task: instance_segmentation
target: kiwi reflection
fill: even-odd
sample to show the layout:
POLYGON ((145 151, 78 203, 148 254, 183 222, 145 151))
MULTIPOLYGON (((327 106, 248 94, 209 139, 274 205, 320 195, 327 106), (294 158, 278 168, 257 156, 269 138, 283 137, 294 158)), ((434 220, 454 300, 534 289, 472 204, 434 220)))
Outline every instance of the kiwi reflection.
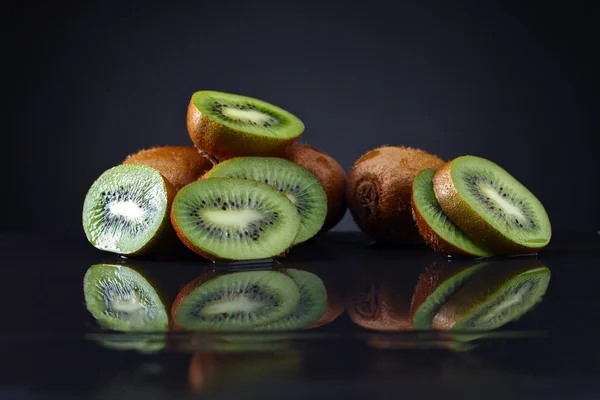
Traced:
POLYGON ((188 373, 189 387, 192 392, 205 394, 217 390, 239 391, 243 392, 248 390, 254 382, 258 383, 270 380, 290 379, 298 376, 301 369, 301 356, 294 352, 250 354, 246 353, 198 352, 193 355, 190 363, 188 373))
POLYGON ((352 321, 364 328, 379 331, 400 331, 413 329, 410 313, 411 298, 413 289, 419 273, 412 268, 396 268, 370 267, 354 272, 349 285, 348 293, 347 310, 352 321))
MULTIPOLYGON (((357 274, 349 289, 348 312, 353 322, 369 330, 382 331, 430 330, 459 332, 491 331, 518 319, 535 308, 546 292, 550 281, 550 270, 539 260, 530 258, 480 262, 443 262, 435 263, 420 274, 415 275, 414 270, 402 268, 369 268, 357 274)), ((389 345, 402 347, 407 345, 403 341, 391 340, 389 345)), ((388 339, 382 339, 382 347, 388 346, 388 339)), ((444 338, 438 337, 434 341, 444 338)))
POLYGON ((225 273, 211 272, 204 273, 185 286, 180 292, 174 302, 171 311, 174 329, 202 331, 289 331, 313 328, 331 322, 341 313, 338 307, 330 307, 328 290, 323 280, 317 275, 307 270, 296 268, 287 268, 278 270, 257 270, 225 273))
POLYGON ((83 286, 86 308, 95 319, 100 327, 106 330, 124 332, 165 332, 168 328, 168 316, 165 301, 157 291, 155 286, 139 271, 130 266, 115 264, 94 264, 87 270, 83 280, 83 286))

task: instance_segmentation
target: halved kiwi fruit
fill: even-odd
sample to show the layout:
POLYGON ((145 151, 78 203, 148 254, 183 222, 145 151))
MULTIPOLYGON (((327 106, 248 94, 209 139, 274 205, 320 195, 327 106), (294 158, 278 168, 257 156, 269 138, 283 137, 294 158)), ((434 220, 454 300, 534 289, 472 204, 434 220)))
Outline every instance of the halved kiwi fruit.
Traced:
POLYGON ((327 308, 327 290, 322 280, 316 275, 310 272, 297 269, 288 268, 280 271, 291 277, 298 286, 300 294, 300 298, 295 310, 283 318, 269 324, 258 327, 257 329, 262 331, 275 330, 294 330, 307 328, 318 320, 325 312, 327 308))
POLYGON ((212 331, 223 331, 250 330, 259 326, 270 324, 287 316, 295 311, 300 300, 300 292, 298 286, 291 277, 279 271, 257 270, 220 274, 214 274, 202 275, 183 288, 173 304, 172 309, 172 318, 177 327, 189 330, 212 331))
POLYGON ((496 329, 519 318, 531 310, 540 302, 548 287, 551 275, 550 271, 540 260, 514 260, 491 263, 465 282, 462 287, 445 301, 432 321, 433 329, 464 331, 479 331, 496 329))
POLYGON ((411 304, 411 316, 414 329, 430 329, 435 316, 447 299, 464 284, 464 282, 484 267, 488 263, 458 262, 453 262, 444 261, 435 263, 424 271, 420 276, 413 294, 411 304))
POLYGON ((319 232, 324 232, 328 231, 338 224, 345 214, 347 209, 346 198, 346 187, 347 177, 344 169, 336 160, 327 154, 315 148, 305 144, 296 143, 288 148, 284 158, 306 169, 316 176, 325 191, 327 199, 327 213, 325 221, 319 232))
POLYGON ((413 178, 423 169, 440 167, 445 163, 442 159, 423 150, 399 146, 384 146, 367 152, 356 161, 349 172, 346 195, 349 209, 355 222, 361 230, 378 243, 392 245, 409 245, 422 244, 423 241, 413 220, 411 201, 413 178))
POLYGON ((221 162, 215 166, 202 177, 205 178, 230 178, 254 180, 271 186, 286 196, 295 205, 300 217, 300 227, 297 236, 294 241, 294 246, 313 237, 322 228, 327 212, 327 198, 325 192, 318 179, 306 169, 284 159, 272 157, 237 157, 237 158, 221 162))
POLYGON ((177 234, 183 243, 197 253, 209 259, 223 261, 265 259, 282 254, 291 246, 298 234, 300 223, 300 217, 295 207, 286 196, 267 184, 251 180, 220 178, 197 180, 179 191, 174 199, 171 211, 171 220, 177 234))
POLYGON ((218 160, 222 160, 242 156, 282 156, 287 148, 299 138, 304 131, 304 124, 299 118, 287 111, 277 106, 262 100, 242 95, 206 90, 194 92, 188 105, 187 118, 187 129, 191 139, 198 149, 207 153, 218 160))
POLYGON ((113 264, 94 264, 86 271, 83 282, 85 302, 87 309, 102 328, 107 329, 126 332, 137 331, 155 331, 162 332, 168 329, 168 315, 164 303, 153 285, 138 272, 133 269, 123 265, 113 264))
POLYGON ((169 221, 169 213, 175 190, 169 181, 155 169, 144 165, 118 165, 107 170, 98 177, 88 191, 84 201, 82 217, 84 231, 89 242, 98 249, 123 255, 137 255, 150 252, 158 248, 158 244, 171 235, 172 231, 169 221))
POLYGON ((429 168, 421 171, 415 178, 413 183, 412 198, 412 206, 413 216, 421 235, 427 244, 434 250, 448 254, 463 255, 469 255, 479 257, 491 257, 493 254, 479 245, 457 227, 444 212, 436 199, 433 187, 433 177, 436 169, 429 168))
POLYGON ((499 255, 514 254, 528 254, 535 253, 547 245, 551 237, 551 226, 547 213, 537 197, 505 170, 491 161, 480 157, 467 155, 456 158, 446 164, 435 173, 433 180, 435 194, 443 211, 465 234, 485 248, 499 255))
POLYGON ((162 146, 141 150, 126 157, 122 164, 139 164, 148 166, 156 169, 172 184, 177 191, 186 185, 198 179, 204 173, 212 167, 212 163, 207 158, 202 156, 198 150, 192 146, 162 146))

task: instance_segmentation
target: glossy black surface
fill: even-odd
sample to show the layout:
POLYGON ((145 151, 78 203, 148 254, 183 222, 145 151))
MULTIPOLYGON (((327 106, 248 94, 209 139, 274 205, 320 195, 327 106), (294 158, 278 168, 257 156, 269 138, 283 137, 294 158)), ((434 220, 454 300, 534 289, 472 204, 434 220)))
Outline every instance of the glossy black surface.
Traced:
MULTIPOLYGON (((0 398, 196 398, 309 398, 380 399, 409 397, 478 398, 597 398, 599 393, 600 349, 596 342, 600 309, 598 298, 598 235, 556 236, 548 248, 535 257, 496 260, 493 267, 500 275, 512 265, 545 266, 552 274, 542 301, 518 319, 478 337, 462 332, 410 330, 405 317, 419 278, 426 270, 478 263, 449 258, 424 248, 390 249, 373 246, 359 233, 328 234, 294 249, 286 258, 257 269, 305 269, 323 279, 331 302, 344 307, 344 312, 331 322, 316 328, 289 332, 214 332, 124 333, 101 330, 86 308, 83 293, 83 276, 91 265, 101 263, 131 264, 148 275, 170 302, 186 284, 213 269, 226 274, 256 266, 211 264, 184 249, 153 259, 126 259, 94 250, 81 236, 72 238, 11 234, 1 235, 3 320, 0 341, 3 368, 0 380, 0 398)), ((476 290, 481 293, 491 289, 479 282, 476 290)))

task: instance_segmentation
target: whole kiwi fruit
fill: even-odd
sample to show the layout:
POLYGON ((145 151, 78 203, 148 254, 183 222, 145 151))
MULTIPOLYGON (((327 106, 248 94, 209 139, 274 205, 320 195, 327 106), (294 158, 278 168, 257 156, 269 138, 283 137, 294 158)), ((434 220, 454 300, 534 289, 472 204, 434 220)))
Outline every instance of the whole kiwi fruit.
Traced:
POLYGON ((197 149, 193 146, 161 146, 141 150, 126 157, 122 164, 139 164, 148 166, 157 170, 174 186, 177 191, 186 185, 197 180, 203 174, 212 167, 212 164, 207 158, 203 157, 197 149))
POLYGON ((344 168, 333 158, 327 154, 317 149, 306 144, 296 143, 289 147, 284 157, 288 160, 306 169, 316 176, 326 192, 327 200, 327 213, 325 221, 319 233, 327 232, 340 222, 346 212, 347 207, 346 200, 346 187, 347 177, 344 168))
POLYGON ((365 153, 354 163, 349 172, 346 193, 348 208, 354 220, 359 228, 378 243, 390 245, 414 245, 424 243, 413 220, 411 203, 412 185, 415 177, 421 170, 429 168, 437 169, 444 165, 445 161, 435 155, 421 149, 402 146, 383 146, 365 153))

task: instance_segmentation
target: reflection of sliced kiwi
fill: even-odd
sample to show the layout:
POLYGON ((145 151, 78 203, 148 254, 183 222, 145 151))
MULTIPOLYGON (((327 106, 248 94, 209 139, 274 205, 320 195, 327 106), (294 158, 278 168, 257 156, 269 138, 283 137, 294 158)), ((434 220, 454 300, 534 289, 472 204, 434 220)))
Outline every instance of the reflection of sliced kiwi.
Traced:
POLYGON ((241 156, 282 156, 286 149, 300 137, 304 130, 304 125, 300 119, 283 109, 267 102, 258 99, 240 95, 211 91, 198 91, 193 94, 188 105, 187 118, 187 126, 188 132, 193 142, 199 149, 220 160, 241 156))
POLYGON ((452 160, 437 171, 433 178, 434 188, 437 200, 448 217, 466 234, 482 246, 497 254, 510 254, 535 253, 547 245, 551 236, 551 225, 543 205, 529 190, 498 165, 488 160, 473 156, 462 156, 452 160))
POLYGON ((156 169, 178 190, 184 186, 198 179, 201 175, 212 167, 212 163, 207 158, 203 157, 195 147, 191 146, 164 146, 141 150, 128 156, 123 162, 123 164, 142 164, 156 169))
POLYGON ((320 278, 325 285, 327 293, 327 307, 325 313, 316 321, 307 328, 310 329, 326 325, 331 323, 344 313, 345 309, 343 283, 343 271, 333 269, 329 266, 318 268, 303 267, 303 269, 312 272, 320 278))
POLYGON ((349 172, 346 193, 349 209, 354 220, 361 230, 379 243, 403 245, 421 244, 423 242, 413 220, 411 202, 412 186, 414 178, 421 170, 429 168, 438 168, 444 164, 443 160, 423 150, 404 147, 384 146, 368 152, 356 161, 349 172))
POLYGON ((89 242, 100 250, 125 255, 137 255, 157 249, 159 244, 172 233, 169 221, 169 211, 175 191, 171 184, 155 169, 141 165, 119 165, 106 171, 92 184, 85 197, 82 216, 84 231, 89 242))
POLYGON ((432 181, 435 170, 430 168, 422 171, 416 176, 413 183, 412 204, 413 216, 421 235, 427 244, 435 250, 443 253, 469 255, 484 257, 492 256, 492 253, 483 248, 462 232, 448 217, 443 211, 436 198, 432 181))
POLYGON ((166 348, 167 341, 167 337, 166 333, 139 334, 135 333, 115 334, 91 334, 87 337, 106 348, 122 351, 133 350, 143 354, 156 353, 166 348))
POLYGON ((464 282, 487 264, 485 263, 470 263, 444 262, 434 264, 423 272, 420 276, 413 294, 411 306, 412 323, 414 329, 430 329, 432 321, 439 309, 444 303, 455 291, 459 289, 464 282))
POLYGON ((283 318, 270 324, 258 327, 257 330, 288 330, 303 329, 309 326, 318 320, 325 312, 327 308, 327 290, 322 280, 316 275, 306 271, 295 269, 284 269, 282 271, 291 277, 298 286, 300 293, 300 298, 295 310, 283 318))
POLYGON ((540 302, 547 289, 550 279, 550 270, 538 260, 513 260, 495 262, 486 267, 465 282, 461 288, 444 303, 432 321, 432 325, 435 329, 464 331, 479 330, 490 330, 498 328, 520 317, 531 310, 536 304, 540 302))
POLYGON ((314 236, 323 225, 327 212, 327 200, 325 192, 318 179, 311 173, 305 169, 287 160, 271 157, 238 157, 218 164, 204 175, 204 178, 230 178, 249 179, 268 184, 287 196, 296 207, 301 219, 300 230, 293 244, 298 244, 307 240, 314 236))
POLYGON ((317 177, 324 189, 327 197, 327 215, 320 232, 326 232, 335 226, 344 216, 347 208, 346 203, 346 183, 347 179, 345 171, 341 165, 334 159, 325 153, 305 144, 296 143, 287 150, 285 157, 286 159, 308 170, 317 177))
POLYGON ((246 260, 265 259, 282 254, 291 246, 297 235, 300 224, 300 218, 294 206, 287 197, 267 184, 250 180, 218 178, 198 180, 182 188, 175 197, 171 212, 171 220, 178 236, 185 245, 202 256, 214 260, 246 260))
POLYGON ((139 273, 131 268, 121 265, 97 264, 91 266, 85 274, 83 284, 86 307, 101 326, 106 329, 126 332, 135 331, 166 331, 168 327, 168 315, 164 304, 154 287, 139 273))
POLYGON ((403 331, 413 329, 410 315, 410 307, 413 288, 418 275, 413 269, 404 269, 395 266, 390 268, 372 266, 358 273, 354 274, 348 289, 347 312, 353 322, 365 328, 380 331, 403 331))
POLYGON ((199 330, 249 330, 258 326, 272 323, 287 316, 295 310, 300 299, 300 292, 294 280, 287 275, 276 271, 246 271, 213 276, 201 276, 183 288, 174 303, 172 309, 172 316, 176 325, 184 329, 199 330))

